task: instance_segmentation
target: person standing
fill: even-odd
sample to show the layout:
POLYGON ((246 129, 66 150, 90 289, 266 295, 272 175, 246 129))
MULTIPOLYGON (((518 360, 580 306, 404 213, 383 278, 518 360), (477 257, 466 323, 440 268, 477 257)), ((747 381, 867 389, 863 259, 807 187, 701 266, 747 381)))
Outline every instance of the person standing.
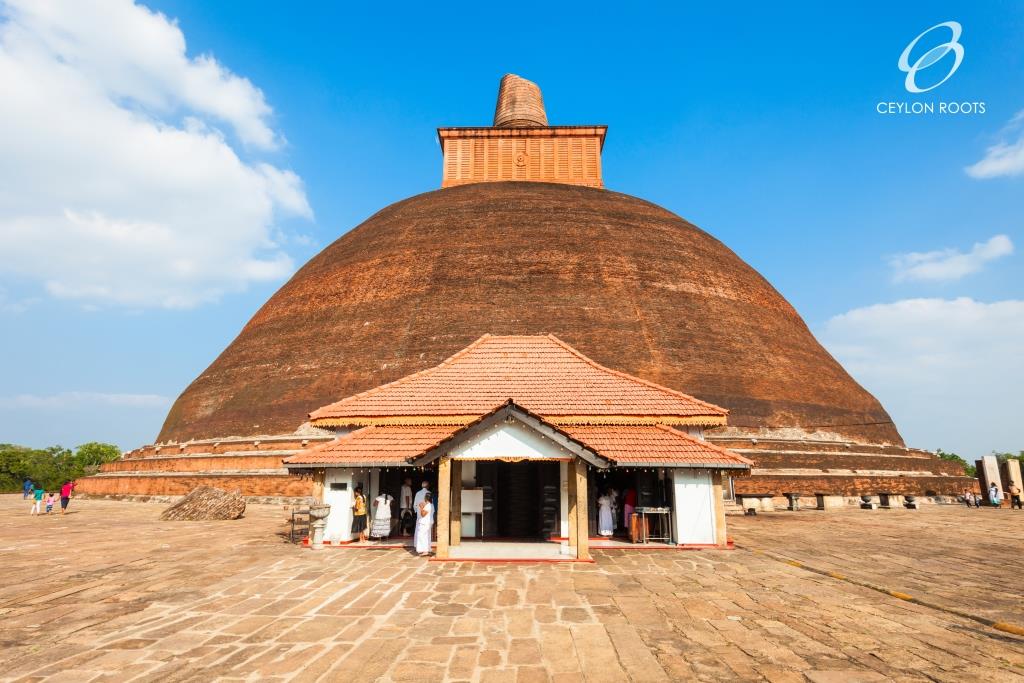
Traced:
POLYGON ((56 493, 52 491, 47 494, 45 501, 45 511, 47 515, 52 514, 53 507, 57 500, 56 493))
POLYGON ((598 531, 599 535, 609 537, 613 535, 614 529, 614 517, 612 511, 612 498, 610 490, 597 499, 598 509, 598 531))
POLYGON ((73 491, 75 487, 75 482, 69 481, 65 481, 60 490, 60 494, 61 514, 64 515, 67 508, 73 491))
MULTIPOLYGON (((420 490, 416 494, 413 503, 413 508, 418 510, 426 495, 430 495, 429 482, 427 481, 422 481, 420 490)), ((417 525, 419 522, 417 518, 417 525)))
POLYGON ((417 514, 417 518, 415 532, 415 550, 421 556, 428 556, 430 553, 434 511, 431 493, 425 489, 425 493, 421 501, 416 508, 417 514))
POLYGON ((31 494, 33 490, 33 483, 30 478, 26 478, 23 483, 23 499, 28 499, 31 494))
POLYGON ((367 507, 362 485, 357 485, 354 491, 354 496, 352 508, 353 512, 352 533, 357 533, 359 542, 364 544, 366 540, 367 522, 367 507))
POLYGON ((33 493, 33 504, 29 515, 37 515, 41 514, 41 509, 43 498, 45 491, 39 484, 36 484, 33 493))
POLYGON ((995 483, 992 483, 989 488, 988 492, 990 503, 993 507, 1000 507, 1002 498, 1001 493, 998 487, 995 483))
POLYGON ((637 495, 635 489, 631 486, 625 489, 623 493, 623 502, 625 527, 628 531, 632 529, 632 518, 637 500, 637 495))
POLYGON ((390 536, 392 524, 392 505, 393 497, 383 491, 374 500, 373 505, 374 515, 370 535, 379 539, 386 539, 390 536))
POLYGON ((612 522, 613 530, 617 523, 620 518, 620 494, 618 490, 613 487, 609 487, 608 494, 611 500, 611 509, 613 524, 612 522))
POLYGON ((1024 509, 1022 506, 1021 495, 1021 488, 1015 483, 1011 483, 1009 490, 1011 501, 1011 508, 1024 509))
POLYGON ((415 520, 413 512, 413 497, 411 485, 411 478, 406 477, 401 487, 399 500, 400 508, 400 529, 402 535, 412 535, 415 525, 415 520))

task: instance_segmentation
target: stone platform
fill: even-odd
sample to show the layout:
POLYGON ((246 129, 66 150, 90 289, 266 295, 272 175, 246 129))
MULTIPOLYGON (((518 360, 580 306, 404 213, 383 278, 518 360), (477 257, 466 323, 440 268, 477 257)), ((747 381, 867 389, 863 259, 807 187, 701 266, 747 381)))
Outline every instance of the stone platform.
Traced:
POLYGON ((32 518, 20 496, 0 496, 0 557, 4 571, 0 589, 0 680, 80 681, 496 681, 1018 681, 1024 680, 1024 638, 807 569, 813 563, 827 563, 848 577, 866 577, 919 596, 1022 624, 1024 610, 1012 589, 1018 582, 1022 513, 937 506, 914 512, 783 513, 731 520, 739 550, 686 552, 595 550, 595 564, 492 564, 427 562, 403 549, 314 553, 289 543, 282 509, 250 504, 244 520, 221 522, 159 522, 160 504, 73 499, 69 515, 32 518))

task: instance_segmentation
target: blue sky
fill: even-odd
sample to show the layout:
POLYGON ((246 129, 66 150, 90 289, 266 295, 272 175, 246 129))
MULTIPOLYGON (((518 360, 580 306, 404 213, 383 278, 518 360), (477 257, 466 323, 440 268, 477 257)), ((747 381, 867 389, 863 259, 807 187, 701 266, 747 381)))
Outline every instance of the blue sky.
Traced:
MULTIPOLYGON (((908 444, 978 456, 990 450, 1024 450, 1020 391, 1024 329, 1024 131, 1024 19, 1024 5, 1014 2, 758 6, 681 5, 626 10, 620 4, 519 7, 479 4, 363 10, 318 3, 157 1, 136 8, 125 0, 54 3, 53 12, 23 0, 0 0, 0 82, 15 83, 13 98, 0 99, 0 187, 0 264, 0 440, 37 446, 105 439, 130 448, 155 438, 170 401, 207 366, 289 274, 325 246, 387 204, 440 186, 437 125, 489 125, 500 75, 515 72, 541 85, 551 123, 609 125, 602 163, 607 187, 657 202, 714 234, 762 273, 795 306, 818 337, 892 413, 908 444), (947 82, 925 94, 908 94, 896 61, 921 31, 947 20, 962 24, 963 63, 947 82), (875 105, 888 102, 985 102, 984 115, 881 115, 875 105), (181 255, 170 274, 160 264, 160 254, 181 255)), ((948 71, 952 54, 920 78, 948 71)), ((937 30, 921 41, 934 46, 950 35, 937 30)))

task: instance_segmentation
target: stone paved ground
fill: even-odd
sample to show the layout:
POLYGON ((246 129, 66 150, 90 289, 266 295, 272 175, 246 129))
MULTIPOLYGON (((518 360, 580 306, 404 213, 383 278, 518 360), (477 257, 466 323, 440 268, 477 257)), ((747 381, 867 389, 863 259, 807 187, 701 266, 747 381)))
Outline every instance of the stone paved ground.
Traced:
MULTIPOLYGON (((159 523, 159 505, 75 499, 69 516, 31 519, 20 496, 1 496, 0 511, 0 678, 24 680, 367 681, 373 680, 560 681, 768 680, 773 681, 1024 681, 1024 640, 942 611, 907 602, 747 551, 610 551, 597 553, 597 564, 523 565, 428 563, 403 551, 303 550, 284 542, 280 510, 253 506, 243 521, 202 523, 159 523)), ((903 556, 911 538, 940 540, 955 556, 929 553, 909 571, 902 561, 880 575, 887 580, 908 577, 955 601, 958 581, 975 576, 956 568, 971 563, 991 573, 1000 587, 1015 585, 1020 548, 995 511, 932 509, 915 516, 896 513, 871 517, 866 535, 849 513, 800 515, 732 519, 738 541, 753 549, 816 556, 818 547, 850 576, 903 556), (1006 561, 989 560, 994 533, 1003 543, 1006 561)), ((1023 623, 1022 610, 1008 602, 992 609, 1023 623)))
POLYGON ((990 619, 1024 624, 1024 510, 930 506, 918 511, 896 510, 853 510, 838 512, 803 511, 796 513, 783 512, 749 517, 729 518, 731 535, 740 546, 767 549, 823 570, 846 574, 957 610, 971 612, 990 619))

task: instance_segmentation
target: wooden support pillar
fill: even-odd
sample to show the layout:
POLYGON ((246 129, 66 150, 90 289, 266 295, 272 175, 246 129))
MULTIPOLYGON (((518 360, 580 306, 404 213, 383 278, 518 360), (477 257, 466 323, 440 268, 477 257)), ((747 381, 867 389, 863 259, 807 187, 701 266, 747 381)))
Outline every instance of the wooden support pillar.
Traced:
POLYGON ((313 501, 317 503, 325 503, 325 469, 318 469, 314 471, 312 481, 313 481, 312 492, 313 501))
POLYGON ((438 462, 438 489, 436 509, 437 530, 436 545, 436 557, 440 559, 447 559, 449 555, 451 507, 451 460, 447 457, 442 457, 438 462))
POLYGON ((586 462, 580 458, 576 458, 574 462, 574 474, 576 490, 576 515, 577 559, 590 560, 591 556, 589 550, 589 528, 587 466, 586 462))
POLYGON ((711 476, 714 512, 715 532, 715 544, 719 547, 727 547, 728 540, 727 535, 725 510, 723 494, 723 475, 721 471, 714 471, 711 476))
POLYGON ((459 545, 461 541, 461 519, 462 513, 461 509, 462 477, 462 461, 456 460, 451 460, 451 506, 450 529, 450 545, 455 546, 459 545))
POLYGON ((575 461, 568 463, 567 472, 568 521, 568 543, 570 548, 575 548, 577 545, 577 531, 578 527, 577 518, 577 481, 575 471, 575 461))

